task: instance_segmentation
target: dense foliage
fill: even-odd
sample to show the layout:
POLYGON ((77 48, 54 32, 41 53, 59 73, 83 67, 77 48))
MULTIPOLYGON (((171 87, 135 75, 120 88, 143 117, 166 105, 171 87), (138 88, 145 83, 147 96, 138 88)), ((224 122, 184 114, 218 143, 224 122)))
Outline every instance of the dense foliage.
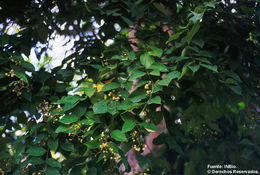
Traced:
POLYGON ((89 175, 119 173, 119 167, 123 164, 126 172, 132 171, 125 155, 133 147, 142 173, 152 174, 183 174, 187 175, 206 174, 207 164, 232 164, 241 169, 256 169, 260 167, 260 138, 259 115, 256 110, 259 105, 260 69, 260 0, 215 1, 211 0, 160 0, 109 0, 103 1, 85 0, 5 0, 0 2, 0 20, 1 24, 0 39, 0 151, 0 173, 13 174, 81 174, 89 175), (47 57, 48 43, 56 35, 66 35, 75 41, 72 53, 63 60, 61 65, 50 69, 45 68, 48 60, 38 69, 25 58, 29 57, 31 48, 36 48, 38 58, 47 57), (156 145, 164 144, 154 154, 142 155, 143 150, 148 149, 145 140, 148 134, 157 130, 157 126, 164 118, 168 132, 163 132, 152 142, 156 145), (139 43, 132 43, 133 39, 137 39, 139 43), (133 38, 128 34, 135 31, 133 38), (15 28, 15 32, 10 33, 11 28, 15 28), (133 45, 139 49, 133 51, 133 45))

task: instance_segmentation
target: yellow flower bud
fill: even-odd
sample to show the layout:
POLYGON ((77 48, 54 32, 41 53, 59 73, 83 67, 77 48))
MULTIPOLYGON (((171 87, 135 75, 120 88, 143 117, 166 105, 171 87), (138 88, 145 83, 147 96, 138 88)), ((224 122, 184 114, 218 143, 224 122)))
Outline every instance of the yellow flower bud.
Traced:
POLYGON ((149 85, 147 84, 146 83, 144 89, 149 89, 149 85))

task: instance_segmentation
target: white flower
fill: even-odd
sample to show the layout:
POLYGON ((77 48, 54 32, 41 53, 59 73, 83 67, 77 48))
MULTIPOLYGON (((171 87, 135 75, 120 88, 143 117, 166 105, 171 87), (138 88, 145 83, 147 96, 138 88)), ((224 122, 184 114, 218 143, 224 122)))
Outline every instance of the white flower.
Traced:
POLYGON ((180 124, 181 126, 182 123, 180 118, 176 120, 175 119, 175 124, 180 124))

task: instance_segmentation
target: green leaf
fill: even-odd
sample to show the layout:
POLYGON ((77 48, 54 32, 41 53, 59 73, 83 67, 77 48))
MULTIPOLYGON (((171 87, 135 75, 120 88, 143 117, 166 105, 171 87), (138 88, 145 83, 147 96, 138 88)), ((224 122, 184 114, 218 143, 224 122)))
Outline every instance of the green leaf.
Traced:
POLYGON ((39 165, 44 163, 44 160, 40 159, 42 158, 36 157, 31 157, 28 162, 29 163, 31 163, 33 165, 39 165))
MULTIPOLYGON (((148 81, 142 80, 138 81, 138 84, 136 85, 136 89, 140 87, 146 85, 144 84, 148 83, 148 81)), ((127 95, 127 97, 128 97, 128 96, 127 95)))
POLYGON ((121 9, 117 8, 115 9, 107 10, 106 13, 108 16, 115 13, 116 12, 120 10, 121 9))
POLYGON ((50 166, 56 168, 54 167, 62 168, 61 163, 51 158, 48 158, 46 161, 46 163, 50 166))
POLYGON ((190 18, 190 22, 191 20, 194 24, 197 23, 203 18, 204 12, 202 13, 191 12, 191 14, 194 16, 190 18))
POLYGON ((185 162, 184 165, 184 175, 190 175, 194 173, 192 172, 196 172, 196 170, 194 166, 194 163, 190 161, 191 162, 185 162))
POLYGON ((74 72, 74 70, 70 68, 66 68, 68 69, 60 69, 58 72, 58 74, 62 75, 62 77, 69 80, 73 78, 74 72))
POLYGON ((163 53, 163 50, 154 46, 151 46, 152 51, 149 52, 150 55, 154 56, 161 57, 163 53))
POLYGON ((223 73, 228 76, 234 79, 239 82, 243 82, 242 81, 238 75, 234 72, 230 71, 224 71, 223 73))
POLYGON ((198 71, 200 67, 199 63, 198 65, 188 65, 188 66, 192 71, 194 73, 198 71))
POLYGON ((171 149, 181 154, 183 154, 183 150, 177 143, 174 139, 175 138, 169 137, 168 138, 167 136, 166 141, 168 144, 170 149, 171 149))
POLYGON ((159 76, 160 76, 160 71, 158 70, 152 70, 154 71, 150 72, 150 75, 159 76))
POLYGON ((165 140, 167 136, 165 133, 163 133, 159 134, 156 138, 153 139, 152 143, 155 145, 160 145, 165 143, 165 140))
POLYGON ((236 84, 236 81, 235 80, 231 78, 227 78, 225 81, 226 84, 236 84))
POLYGON ((156 84, 155 82, 153 89, 154 87, 153 92, 154 93, 155 93, 163 90, 162 86, 159 85, 157 81, 156 84))
POLYGON ((28 153, 32 156, 41 156, 45 154, 46 152, 46 150, 44 148, 35 146, 30 146, 32 147, 29 147, 28 151, 27 149, 27 153, 28 153))
POLYGON ((212 65, 212 64, 208 59, 201 57, 196 59, 199 60, 201 62, 207 63, 208 65, 212 65))
POLYGON ((92 88, 94 87, 90 88, 86 88, 84 91, 85 94, 90 98, 93 96, 96 91, 96 88, 92 88))
POLYGON ((69 126, 59 125, 61 126, 57 126, 59 127, 55 130, 55 133, 58 133, 67 131, 69 128, 69 126))
POLYGON ((230 88, 233 92, 239 95, 242 95, 242 90, 240 86, 230 85, 226 84, 226 86, 230 88))
POLYGON ((177 40, 181 35, 181 34, 185 32, 187 30, 183 30, 183 31, 175 33, 170 37, 166 43, 167 44, 172 41, 175 40, 177 40))
POLYGON ((66 103, 62 108, 63 112, 69 111, 70 110, 74 108, 78 103, 78 102, 74 103, 66 103))
POLYGON ((148 100, 147 104, 161 104, 161 97, 159 96, 157 96, 153 98, 148 100))
POLYGON ((136 125, 136 123, 132 120, 128 120, 130 119, 124 121, 126 122, 124 123, 122 128, 122 132, 124 132, 124 133, 132 130, 136 125))
POLYGON ((135 108, 139 108, 141 106, 145 104, 146 103, 135 103, 131 105, 131 107, 130 105, 126 111, 129 111, 135 109, 135 108))
POLYGON ((69 103, 73 104, 77 103, 80 99, 80 97, 76 95, 71 95, 67 96, 63 96, 61 100, 58 101, 58 103, 64 104, 69 103))
POLYGON ((84 144, 90 149, 94 149, 99 148, 97 147, 101 144, 99 140, 97 139, 93 140, 92 140, 84 144))
POLYGON ((23 67, 27 70, 31 72, 35 72, 35 68, 34 67, 31 63, 27 62, 22 62, 21 65, 23 67))
POLYGON ((56 168, 48 167, 46 171, 46 175, 59 175, 60 174, 58 170, 56 168))
POLYGON ((114 139, 118 141, 122 141, 120 142, 126 141, 126 137, 124 133, 122 131, 118 130, 113 130, 110 134, 110 136, 114 139))
POLYGON ((87 170, 87 174, 90 175, 97 175, 98 171, 96 167, 91 167, 91 168, 87 170))
POLYGON ((118 110, 117 112, 117 102, 113 100, 114 101, 109 102, 108 105, 108 112, 113 115, 117 114, 118 110))
POLYGON ((156 125, 160 124, 162 121, 163 117, 163 113, 160 111, 156 112, 151 113, 151 119, 152 123, 154 123, 156 125))
POLYGON ((244 110, 246 106, 247 105, 243 102, 240 102, 236 105, 238 105, 240 110, 244 110))
POLYGON ((217 69, 218 69, 216 65, 214 65, 214 66, 201 63, 200 65, 206 68, 215 72, 219 72, 218 71, 217 69))
POLYGON ((129 19, 123 16, 120 17, 125 21, 123 22, 125 22, 130 26, 134 26, 134 23, 129 19))
POLYGON ((0 159, 5 159, 10 157, 9 153, 2 151, 0 153, 0 159))
POLYGON ((78 121, 78 116, 74 115, 66 115, 60 119, 59 122, 66 124, 74 123, 74 122, 78 121))
POLYGON ((107 101, 100 101, 102 102, 95 103, 93 106, 93 110, 95 114, 103 114, 108 112, 108 110, 107 101))
POLYGON ((58 147, 58 139, 54 140, 53 139, 49 139, 47 143, 48 147, 52 150, 56 151, 58 147))
POLYGON ((22 92, 21 96, 27 100, 31 102, 32 96, 31 92, 30 92, 27 90, 24 89, 20 92, 22 92))
POLYGON ((25 74, 21 72, 16 72, 17 76, 22 79, 25 83, 28 83, 28 80, 25 74))
POLYGON ((105 84, 101 91, 109 91, 113 89, 116 89, 120 87, 120 84, 118 83, 111 82, 113 83, 109 83, 105 84))
POLYGON ((181 56, 175 56, 168 58, 174 60, 175 60, 176 64, 177 63, 181 61, 189 59, 189 57, 181 56))
POLYGON ((90 119, 89 120, 85 119, 84 119, 80 121, 80 123, 86 125, 90 125, 94 123, 95 123, 95 121, 90 119))
POLYGON ((38 129, 42 126, 43 126, 43 123, 38 123, 40 124, 36 124, 32 126, 29 134, 31 135, 36 132, 37 132, 38 129))
POLYGON ((6 64, 8 61, 8 59, 6 58, 1 58, 0 56, 0 65, 6 64))
POLYGON ((151 123, 143 122, 139 124, 139 125, 143 127, 149 132, 153 132, 157 130, 158 129, 155 124, 151 123))
POLYGON ((117 105, 117 109, 120 110, 127 110, 128 108, 132 103, 130 101, 126 100, 125 100, 121 102, 117 105))
POLYGON ((186 37, 188 44, 190 44, 192 39, 199 30, 200 28, 200 23, 198 22, 197 21, 189 32, 188 32, 186 37))
POLYGON ((141 64, 145 66, 145 68, 149 68, 155 61, 154 58, 152 58, 149 54, 145 53, 146 54, 142 54, 140 57, 140 60, 141 64))
POLYGON ((66 89, 67 85, 63 83, 58 83, 60 84, 56 84, 56 86, 54 88, 55 91, 61 93, 65 91, 66 91, 66 89))
POLYGON ((4 45, 9 43, 9 36, 6 34, 2 34, 0 37, 0 42, 3 47, 4 45))
POLYGON ((142 155, 138 152, 135 152, 136 158, 137 162, 138 160, 138 165, 142 168, 149 163, 150 160, 146 157, 142 155))
POLYGON ((119 156, 120 154, 123 163, 125 167, 127 172, 131 171, 130 170, 130 168, 127 158, 124 153, 121 149, 117 150, 119 151, 119 156))
POLYGON ((61 148, 66 151, 70 151, 70 152, 74 151, 74 145, 71 143, 62 143, 64 144, 60 144, 61 148))
POLYGON ((255 146, 255 142, 254 144, 251 140, 247 139, 242 139, 244 140, 241 140, 240 144, 251 146, 255 146))
POLYGON ((72 114, 77 116, 78 118, 84 115, 85 114, 87 109, 86 110, 86 105, 82 103, 78 104, 74 109, 73 107, 72 114))
POLYGON ((129 81, 132 81, 145 75, 147 73, 137 70, 135 70, 131 75, 129 79, 129 81))
POLYGON ((134 60, 136 56, 135 57, 135 52, 132 51, 128 53, 129 58, 130 60, 134 60))
MULTIPOLYGON (((192 42, 201 48, 205 47, 204 46, 205 42, 202 38, 198 37, 195 37, 197 38, 192 41, 192 42)), ((201 55, 201 52, 200 53, 201 55)))
POLYGON ((145 95, 138 95, 128 99, 130 100, 130 101, 134 103, 137 103, 146 98, 147 98, 147 97, 146 93, 145 95))
POLYGON ((168 72, 168 70, 166 66, 164 64, 155 62, 156 63, 154 63, 148 68, 151 69, 156 70, 162 72, 168 72))
POLYGON ((222 3, 220 2, 214 1, 210 1, 208 2, 204 2, 204 4, 206 7, 215 8, 216 4, 222 3))
POLYGON ((89 110, 86 114, 86 118, 94 121, 97 123, 101 123, 99 116, 94 114, 94 112, 90 111, 89 110))
POLYGON ((165 15, 168 16, 169 15, 165 9, 160 3, 154 2, 153 4, 156 8, 157 9, 165 15))
POLYGON ((42 43, 47 40, 48 34, 48 30, 47 25, 46 25, 41 21, 39 21, 38 25, 36 25, 34 30, 38 33, 39 39, 42 43))
POLYGON ((168 86, 169 84, 172 80, 172 79, 176 79, 180 77, 181 75, 181 73, 177 71, 174 71, 170 73, 165 76, 164 79, 159 81, 158 84, 162 86, 168 86))

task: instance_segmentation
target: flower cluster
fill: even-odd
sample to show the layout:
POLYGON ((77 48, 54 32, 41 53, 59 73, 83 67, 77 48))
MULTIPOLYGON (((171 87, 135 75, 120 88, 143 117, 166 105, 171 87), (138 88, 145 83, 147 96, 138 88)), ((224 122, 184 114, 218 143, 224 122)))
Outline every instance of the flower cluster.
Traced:
POLYGON ((151 95, 152 93, 152 91, 151 86, 150 86, 152 82, 150 80, 146 85, 145 83, 144 89, 148 90, 146 92, 147 95, 151 95))
POLYGON ((104 54, 102 52, 100 57, 102 60, 102 66, 104 66, 108 65, 108 59, 104 58, 104 54))
POLYGON ((205 125, 207 124, 203 124, 200 126, 192 127, 191 125, 189 128, 191 136, 192 134, 194 138, 195 143, 196 142, 202 142, 206 140, 217 140, 217 138, 219 134, 217 131, 213 130, 210 128, 205 125))
POLYGON ((113 148, 109 148, 110 154, 111 152, 110 160, 114 160, 117 164, 120 159, 122 157, 118 154, 114 152, 113 148))
POLYGON ((104 161, 108 160, 107 159, 107 158, 106 154, 110 153, 108 151, 108 146, 109 148, 107 141, 108 137, 106 136, 105 135, 103 131, 101 134, 101 138, 98 140, 102 142, 101 146, 100 144, 99 146, 100 152, 104 154, 103 157, 104 161))
POLYGON ((101 133, 101 138, 98 140, 102 142, 102 143, 103 144, 99 145, 100 153, 104 154, 103 155, 104 162, 105 161, 107 161, 108 156, 110 160, 114 160, 116 163, 120 160, 121 156, 115 152, 113 148, 111 147, 109 147, 107 139, 108 141, 109 137, 110 136, 105 136, 104 132, 101 133))
MULTIPOLYGON (((116 166, 115 165, 113 166, 112 167, 105 170, 105 173, 109 174, 113 174, 113 173, 114 172, 116 171, 116 166)), ((117 173, 115 173, 114 174, 115 175, 117 175, 117 173)))
POLYGON ((15 63, 15 65, 21 65, 21 60, 19 61, 12 58, 11 61, 15 63))
POLYGON ((70 136, 69 141, 73 141, 71 140, 74 139, 75 135, 77 139, 80 143, 83 143, 84 137, 85 136, 81 134, 85 132, 85 131, 86 130, 82 129, 82 123, 78 122, 79 123, 76 123, 71 126, 70 127, 70 131, 72 131, 68 133, 69 138, 70 136))
POLYGON ((12 85, 13 88, 12 91, 14 93, 18 96, 16 97, 20 97, 21 95, 21 91, 23 88, 27 88, 28 90, 28 83, 26 87, 25 84, 25 83, 22 78, 20 78, 16 75, 14 70, 12 69, 8 72, 10 73, 5 73, 5 76, 13 78, 16 78, 16 80, 12 81, 11 85, 12 85), (18 81, 17 79, 18 77, 18 81))
POLYGON ((135 131, 131 133, 131 139, 134 145, 133 144, 133 149, 138 152, 142 151, 140 150, 144 151, 145 151, 145 150, 147 147, 147 145, 141 143, 140 141, 140 137, 138 131, 135 130, 135 131))
POLYGON ((118 95, 118 96, 114 94, 114 93, 110 91, 108 95, 108 97, 112 97, 112 100, 116 101, 116 102, 120 100, 121 95, 118 95))
POLYGON ((255 116, 256 115, 253 115, 247 118, 246 119, 243 123, 242 128, 246 129, 250 129, 249 130, 254 128, 258 125, 256 124, 260 122, 260 118, 255 116))
POLYGON ((50 114, 51 109, 52 111, 53 106, 49 104, 49 102, 45 100, 43 102, 39 104, 36 108, 42 115, 48 117, 50 114))
POLYGON ((12 77, 12 79, 15 75, 15 73, 13 69, 12 69, 8 72, 10 73, 5 73, 5 76, 10 77, 12 77))
POLYGON ((147 122, 150 122, 151 121, 149 117, 146 115, 150 112, 149 109, 145 109, 140 112, 139 116, 147 122))
POLYGON ((106 162, 106 160, 107 158, 105 154, 109 153, 108 152, 108 144, 106 143, 102 143, 99 147, 99 148, 104 155, 103 157, 106 162))

